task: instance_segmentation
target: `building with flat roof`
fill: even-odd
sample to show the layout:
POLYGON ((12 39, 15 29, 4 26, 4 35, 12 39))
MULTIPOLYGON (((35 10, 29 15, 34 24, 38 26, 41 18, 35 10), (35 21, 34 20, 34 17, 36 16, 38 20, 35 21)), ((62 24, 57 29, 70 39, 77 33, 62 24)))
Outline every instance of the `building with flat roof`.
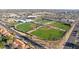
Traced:
POLYGON ((30 19, 17 19, 16 22, 24 22, 22 23, 28 22, 32 22, 34 20, 30 19))

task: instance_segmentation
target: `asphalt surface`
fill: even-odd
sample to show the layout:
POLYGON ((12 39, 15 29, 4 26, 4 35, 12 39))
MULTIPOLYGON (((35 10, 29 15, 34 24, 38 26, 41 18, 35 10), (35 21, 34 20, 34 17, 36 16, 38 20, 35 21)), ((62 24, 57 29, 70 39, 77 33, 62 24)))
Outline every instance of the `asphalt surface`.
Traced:
POLYGON ((35 42, 32 40, 28 38, 27 37, 20 34, 16 32, 11 29, 4 23, 0 21, 0 25, 1 25, 7 29, 8 30, 12 32, 15 32, 18 37, 21 38, 27 42, 29 42, 38 49, 41 48, 41 49, 45 49, 45 47, 40 44, 39 44, 36 42, 35 42))

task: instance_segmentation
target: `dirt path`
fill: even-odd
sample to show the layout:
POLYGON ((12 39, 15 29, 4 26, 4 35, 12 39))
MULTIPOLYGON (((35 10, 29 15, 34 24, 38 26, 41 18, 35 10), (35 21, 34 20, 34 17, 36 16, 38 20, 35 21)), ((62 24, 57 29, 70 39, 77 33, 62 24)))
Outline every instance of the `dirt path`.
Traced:
POLYGON ((44 26, 40 26, 36 28, 27 32, 28 33, 30 34, 31 32, 35 31, 40 28, 44 26))

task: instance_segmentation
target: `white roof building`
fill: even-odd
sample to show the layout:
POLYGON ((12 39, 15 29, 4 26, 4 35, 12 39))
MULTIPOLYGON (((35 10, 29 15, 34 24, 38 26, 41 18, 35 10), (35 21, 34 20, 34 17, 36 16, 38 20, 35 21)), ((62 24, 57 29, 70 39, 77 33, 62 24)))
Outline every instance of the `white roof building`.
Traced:
POLYGON ((29 15, 28 18, 36 18, 38 16, 29 15))
POLYGON ((20 21, 24 23, 27 22, 32 22, 34 20, 30 19, 24 19, 26 20, 22 19, 15 20, 18 21, 16 22, 20 21))

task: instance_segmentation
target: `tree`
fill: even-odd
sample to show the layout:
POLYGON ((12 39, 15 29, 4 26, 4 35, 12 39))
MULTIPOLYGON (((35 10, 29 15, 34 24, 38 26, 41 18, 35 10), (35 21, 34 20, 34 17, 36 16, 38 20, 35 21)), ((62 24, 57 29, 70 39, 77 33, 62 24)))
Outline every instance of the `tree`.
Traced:
POLYGON ((7 44, 9 44, 13 42, 14 36, 11 35, 9 36, 4 37, 7 39, 7 44))
POLYGON ((2 42, 0 42, 0 48, 4 48, 4 46, 2 42))

